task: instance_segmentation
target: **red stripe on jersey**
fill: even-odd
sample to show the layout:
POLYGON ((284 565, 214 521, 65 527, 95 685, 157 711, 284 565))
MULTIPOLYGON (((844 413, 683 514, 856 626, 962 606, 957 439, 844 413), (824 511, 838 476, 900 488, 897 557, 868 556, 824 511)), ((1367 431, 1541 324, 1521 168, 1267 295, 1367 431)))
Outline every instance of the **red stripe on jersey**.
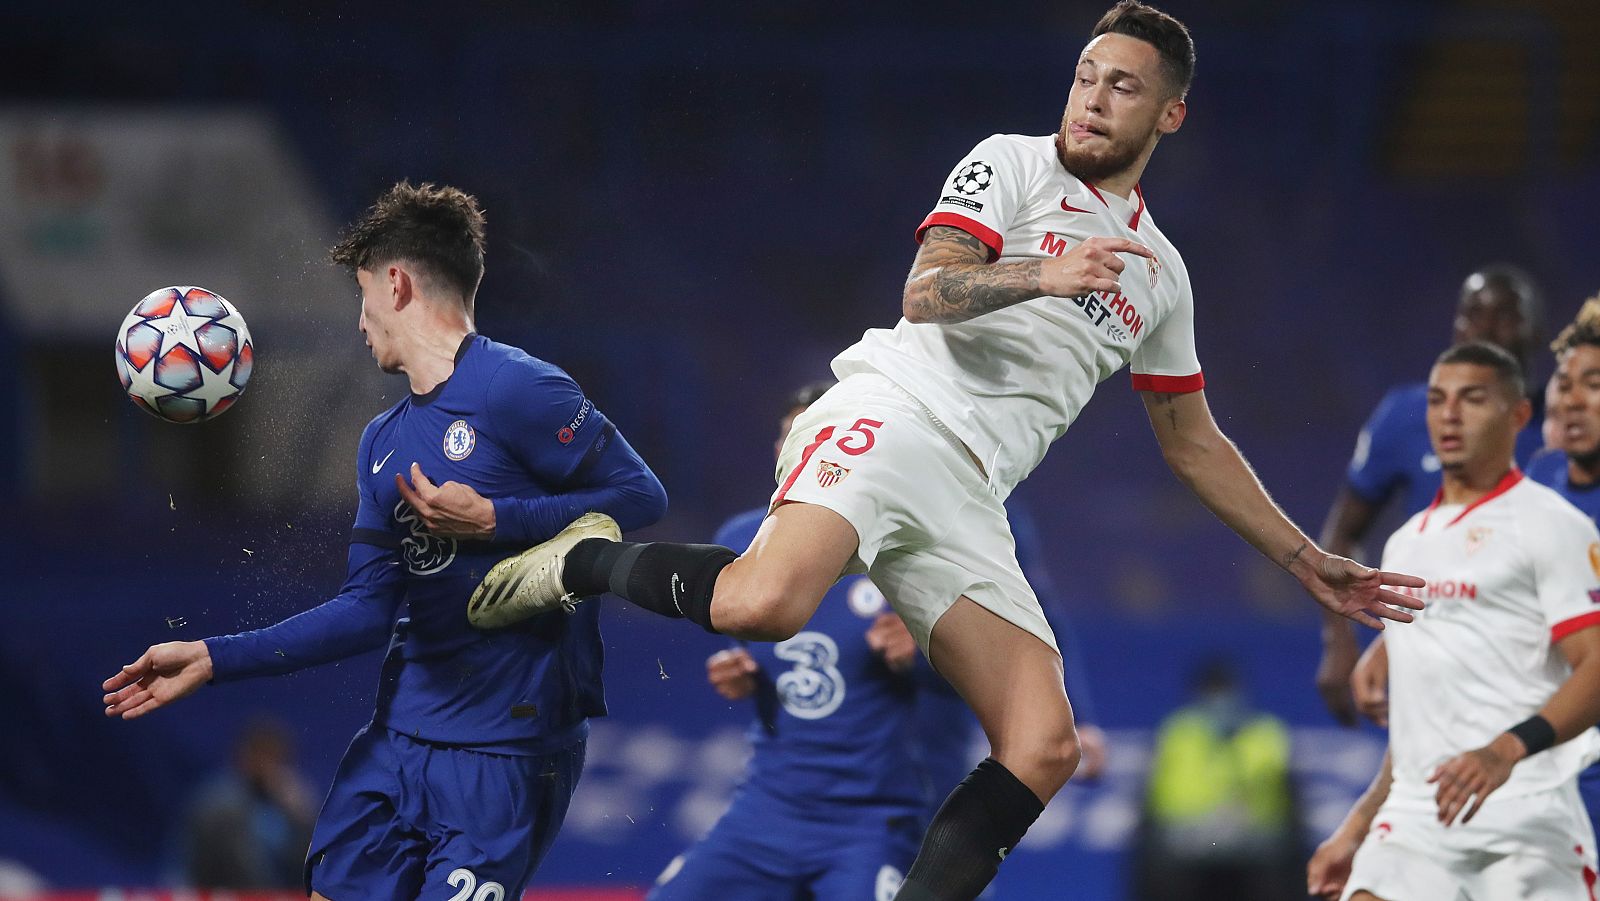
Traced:
MULTIPOLYGON (((1523 479, 1523 474, 1514 463, 1510 469, 1495 486, 1486 494, 1470 504, 1445 526, 1447 528, 1456 524, 1475 509, 1507 492, 1523 479)), ((1432 502, 1426 510, 1419 525, 1419 533, 1425 530, 1428 520, 1432 513, 1443 502, 1443 490, 1441 486, 1432 502)))
MULTIPOLYGON (((1128 223, 1129 228, 1136 231, 1145 209, 1145 202, 1140 184, 1135 184, 1134 193, 1138 200, 1137 206, 1128 223)), ((1109 208, 1109 204, 1095 185, 1088 182, 1082 183, 1105 205, 1109 208)))
POLYGON ((820 431, 813 442, 803 450, 801 459, 780 488, 771 505, 771 509, 775 509, 784 503, 786 495, 802 471, 806 468, 812 455, 819 447, 830 439, 834 431, 834 426, 828 426, 820 431))
POLYGON ((935 212, 930 214, 916 230, 915 238, 920 245, 927 229, 937 225, 953 227, 963 230, 977 238, 989 248, 991 254, 990 263, 1002 254, 1004 241, 1001 235, 981 223, 960 214, 948 212, 935 212))
POLYGON ((1174 376, 1131 373, 1132 385, 1135 390, 1174 394, 1191 393, 1203 389, 1205 384, 1202 371, 1186 376, 1174 376))
POLYGON ((1552 643, 1558 642, 1568 636, 1584 629, 1600 625, 1600 609, 1574 617, 1557 624, 1551 628, 1552 643))

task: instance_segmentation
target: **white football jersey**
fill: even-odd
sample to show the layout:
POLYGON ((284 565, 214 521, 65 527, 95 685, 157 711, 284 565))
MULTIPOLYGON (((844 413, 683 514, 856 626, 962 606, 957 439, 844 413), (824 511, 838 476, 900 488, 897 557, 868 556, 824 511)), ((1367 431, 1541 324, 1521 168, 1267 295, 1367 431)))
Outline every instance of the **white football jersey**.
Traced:
MULTIPOLYGON (((1423 589, 1400 589, 1428 603, 1412 623, 1385 629, 1390 671, 1390 737, 1394 778, 1392 799, 1432 799, 1438 786, 1426 782, 1438 766, 1464 751, 1481 747, 1509 728, 1538 712, 1571 673, 1555 642, 1579 630, 1600 624, 1600 536, 1594 522, 1549 488, 1526 479, 1514 468, 1491 493, 1469 506, 1436 504, 1412 517, 1386 542, 1382 568, 1420 576, 1429 582, 1423 589)), ((1519 762, 1496 795, 1513 796, 1550 789, 1576 777, 1594 749, 1596 732, 1592 728, 1576 738, 1519 762)))
POLYGON ((1125 253, 1120 295, 1100 293, 1074 298, 1040 297, 957 324, 913 324, 903 319, 892 329, 874 329, 832 361, 839 378, 862 371, 881 372, 917 398, 979 457, 1002 498, 1037 466, 1051 443, 1067 430, 1101 381, 1131 362, 1135 388, 1177 393, 1199 390, 1204 383, 1194 346, 1192 293, 1183 260, 1155 225, 1137 188, 1133 203, 1100 191, 1067 172, 1057 157, 1054 136, 995 135, 983 141, 954 168, 935 207, 916 232, 918 241, 931 226, 948 225, 967 231, 988 246, 992 261, 1060 256, 1090 237, 1126 237, 1152 248, 1156 261, 1125 253))

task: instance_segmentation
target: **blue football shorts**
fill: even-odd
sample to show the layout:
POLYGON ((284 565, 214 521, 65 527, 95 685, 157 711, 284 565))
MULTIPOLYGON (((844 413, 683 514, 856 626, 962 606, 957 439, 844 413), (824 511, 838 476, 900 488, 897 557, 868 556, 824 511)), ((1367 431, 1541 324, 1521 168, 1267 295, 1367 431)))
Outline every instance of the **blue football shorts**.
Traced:
POLYGON ((660 876, 646 901, 703 901, 717 897, 742 901, 892 901, 908 868, 916 856, 925 823, 920 816, 865 810, 847 811, 848 819, 832 816, 814 818, 769 802, 754 793, 742 793, 705 838, 672 862, 660 876))
POLYGON ((517 901, 558 832, 584 764, 585 740, 582 736, 553 752, 530 756, 491 753, 415 740, 371 724, 356 735, 341 762, 315 827, 306 866, 306 886, 333 901, 393 901, 397 899, 517 901))

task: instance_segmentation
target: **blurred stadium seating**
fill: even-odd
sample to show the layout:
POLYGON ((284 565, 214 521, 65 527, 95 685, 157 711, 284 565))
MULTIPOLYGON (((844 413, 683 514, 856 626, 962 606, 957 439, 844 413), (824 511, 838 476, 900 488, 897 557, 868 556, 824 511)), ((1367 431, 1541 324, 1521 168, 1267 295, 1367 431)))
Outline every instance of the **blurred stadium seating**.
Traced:
MULTIPOLYGON (((337 585, 352 502, 347 466, 361 424, 405 389, 375 373, 355 331, 355 288, 322 264, 322 246, 383 187, 402 177, 450 182, 480 194, 492 235, 479 327, 563 365, 583 383, 663 477, 674 506, 651 536, 700 539, 769 490, 772 407, 865 328, 892 323, 918 223, 952 162, 990 132, 1044 133, 1056 127, 1071 60, 1102 4, 1016 3, 1009 13, 948 1, 726 7, 669 0, 567 4, 220 4, 175 0, 159 18, 138 7, 15 0, 0 11, 0 380, 14 387, 0 411, 0 493, 16 521, 3 547, 10 621, 0 635, 0 854, 79 898, 191 897, 89 888, 165 884, 168 834, 188 786, 222 762, 231 734, 257 710, 292 717, 312 779, 324 786, 350 734, 369 716, 375 660, 359 659, 293 677, 205 690, 184 710, 125 725, 100 718, 98 682, 149 642, 259 626, 320 600, 337 585), (140 414, 118 392, 110 356, 114 326, 143 293, 167 283, 201 283, 231 298, 250 319, 261 354, 255 383, 237 409, 202 427, 181 430, 140 414)), ((1389 384, 1418 378, 1443 344, 1459 278, 1485 260, 1515 260, 1543 280, 1557 322, 1599 285, 1593 216, 1600 203, 1600 79, 1590 57, 1600 13, 1585 1, 1170 0, 1196 34, 1200 61, 1188 124, 1161 148, 1144 186, 1154 216, 1183 252, 1197 292, 1199 345, 1214 411, 1294 519, 1312 528, 1332 496, 1361 420, 1389 384)), ((1099 785, 1071 787, 1006 866, 1000 897, 1041 898, 1069 872, 1078 898, 1114 899, 1153 725, 1180 701, 1187 665, 1219 649, 1239 660, 1258 703, 1294 726, 1297 769, 1313 829, 1327 829, 1374 766, 1381 736, 1334 729, 1310 690, 1317 645, 1311 605, 1167 476, 1138 404, 1119 375, 1021 493, 1040 521, 1063 608, 1076 618, 1101 720, 1113 738, 1113 773, 1099 785)), ((610 719, 597 723, 585 783, 539 883, 588 891, 540 900, 627 898, 714 818, 737 770, 744 717, 705 690, 700 663, 716 642, 608 609, 610 719)))

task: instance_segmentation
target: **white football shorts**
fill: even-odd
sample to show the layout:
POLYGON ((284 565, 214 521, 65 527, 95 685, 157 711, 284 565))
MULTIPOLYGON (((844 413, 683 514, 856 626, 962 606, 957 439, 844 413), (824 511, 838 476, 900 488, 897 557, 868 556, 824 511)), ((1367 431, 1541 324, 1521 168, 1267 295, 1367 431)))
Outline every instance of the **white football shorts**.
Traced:
POLYGON ((1445 826, 1437 821, 1437 806, 1429 799, 1385 802, 1357 853, 1341 901, 1348 901, 1357 890, 1366 890, 1384 901, 1501 901, 1506 898, 1527 901, 1589 901, 1594 898, 1596 860, 1593 830, 1574 782, 1560 788, 1509 798, 1490 797, 1471 822, 1445 826))
POLYGON ((902 618, 926 655, 934 624, 963 595, 1060 651, 1038 600, 1021 571, 1005 510, 965 446, 910 394, 888 378, 877 374, 857 374, 847 377, 797 417, 780 454, 773 507, 792 502, 814 504, 836 512, 850 522, 859 536, 858 562, 902 618))

